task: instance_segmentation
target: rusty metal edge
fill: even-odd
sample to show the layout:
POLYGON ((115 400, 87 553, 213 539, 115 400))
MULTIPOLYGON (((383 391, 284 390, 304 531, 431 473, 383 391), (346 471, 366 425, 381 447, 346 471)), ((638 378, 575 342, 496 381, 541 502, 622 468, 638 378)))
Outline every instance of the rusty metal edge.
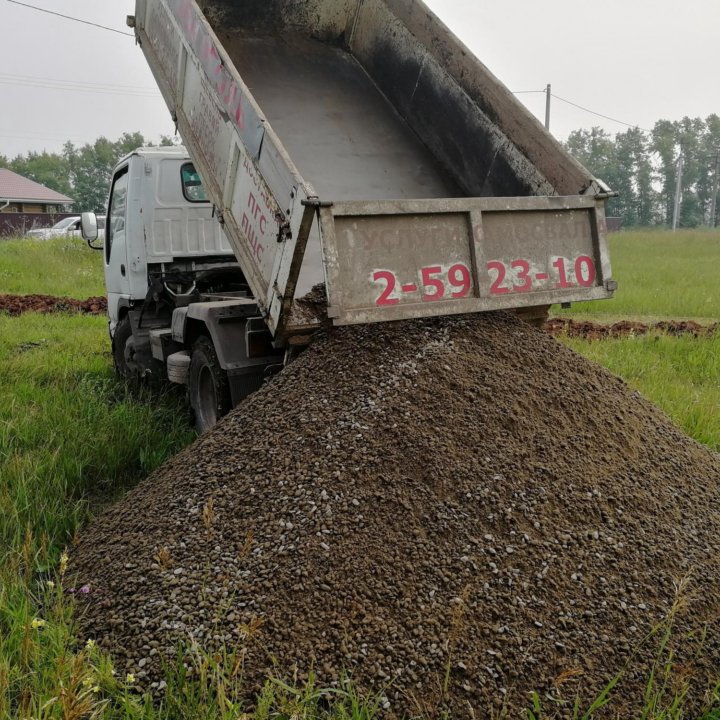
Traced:
POLYGON ((460 198, 399 201, 390 200, 374 201, 346 201, 333 203, 332 214, 336 217, 344 217, 376 215, 428 214, 481 212, 526 211, 563 211, 595 209, 598 203, 593 196, 539 196, 517 197, 475 198, 460 198))

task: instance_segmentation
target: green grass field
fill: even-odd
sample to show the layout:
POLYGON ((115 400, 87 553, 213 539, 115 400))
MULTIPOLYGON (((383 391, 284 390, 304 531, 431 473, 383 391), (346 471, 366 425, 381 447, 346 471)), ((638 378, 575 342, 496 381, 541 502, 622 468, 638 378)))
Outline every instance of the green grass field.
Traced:
MULTIPOLYGON (((231 674, 232 658, 196 657, 199 680, 189 680, 180 665, 168 669, 166 702, 159 707, 134 692, 130 680, 114 676, 110 660, 95 647, 79 647, 74 638, 72 600, 66 595, 63 553, 91 513, 142 478, 194 437, 188 428, 183 401, 174 393, 136 397, 113 377, 104 317, 29 314, 13 318, 0 314, 0 718, 137 720, 249 719, 227 697, 239 680, 231 674)), ((616 301, 573 307, 573 316, 653 318, 717 318, 720 310, 717 286, 720 234, 694 233, 626 233, 612 238, 613 260, 621 288, 616 301)), ((592 342, 564 339, 569 346, 611 369, 658 404, 696 439, 720 450, 720 338, 649 336, 592 342)), ((22 240, 0 241, 0 292, 53 294, 82 298, 103 294, 101 255, 88 250, 81 241, 57 240, 42 242, 22 240)), ((331 711, 322 709, 320 688, 293 689, 271 681, 251 718, 326 718, 369 720, 377 714, 377 702, 356 697, 351 687, 337 697, 331 711)), ((673 692, 660 701, 650 692, 646 720, 680 720, 686 717, 673 692)), ((706 720, 720 720, 717 700, 713 695, 706 720)), ((668 685, 674 687, 673 666, 660 665, 668 685)), ((546 718, 537 704, 529 717, 546 718)))
MULTIPOLYGON (((591 319, 597 322, 612 322, 623 319, 635 319, 650 322, 666 319, 689 319, 708 324, 720 320, 720 232, 698 231, 653 231, 618 233, 610 236, 611 257, 615 276, 620 286, 614 300, 574 304, 570 310, 555 309, 557 315, 591 319)), ((705 339, 647 336, 608 340, 600 342, 564 338, 563 342, 582 354, 596 361, 624 379, 658 405, 691 436, 715 449, 720 451, 720 336, 705 339)))
MULTIPOLYGON (((15 318, 0 315, 0 718, 43 718, 90 717, 61 710, 62 690, 98 674, 73 639, 71 603, 65 598, 56 570, 61 553, 88 518, 91 505, 107 502, 158 466, 164 459, 188 443, 193 437, 187 426, 182 404, 174 397, 165 397, 159 402, 133 398, 112 374, 104 318, 66 315, 27 315, 15 318), (57 584, 51 591, 47 579, 57 584)), ((71 703, 83 707, 80 687, 71 703)), ((108 667, 97 655, 97 666, 108 667)))
POLYGON ((44 538, 56 549, 69 542, 84 519, 86 500, 107 498, 141 478, 194 437, 187 426, 183 405, 176 397, 166 396, 159 403, 133 398, 111 372, 105 318, 98 317, 29 314, 18 319, 0 315, 0 455, 3 461, 3 481, 0 485, 0 548, 16 547, 23 542, 28 527, 36 538, 44 538), (69 514, 67 501, 77 501, 69 514))
POLYGON ((563 338, 563 343, 607 368, 612 372, 621 377, 660 407, 692 437, 720 452, 720 333, 711 338, 675 337, 656 335, 592 341, 563 338))
POLYGON ((0 293, 11 294, 46 294, 81 299, 105 295, 103 275, 103 253, 98 251, 91 251, 81 238, 58 238, 47 241, 26 239, 0 239, 0 293))
POLYGON ((557 314, 575 317, 592 317, 598 319, 635 319, 652 321, 666 318, 699 320, 720 318, 720 232, 696 230, 679 232, 659 231, 625 232, 610 235, 610 247, 614 278, 619 282, 619 289, 614 300, 574 304, 570 310, 557 310, 557 314))

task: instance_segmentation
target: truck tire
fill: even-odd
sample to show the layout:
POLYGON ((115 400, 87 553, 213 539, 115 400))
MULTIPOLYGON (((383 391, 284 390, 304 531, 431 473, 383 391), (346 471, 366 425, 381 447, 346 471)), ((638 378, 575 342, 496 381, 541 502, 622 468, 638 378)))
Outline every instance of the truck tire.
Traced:
POLYGON ((132 329, 129 317, 127 315, 119 321, 116 327, 115 332, 112 338, 112 352, 114 368, 118 376, 127 381, 131 380, 136 377, 136 373, 133 372, 128 364, 128 360, 127 353, 129 349, 128 344, 132 337, 132 329))
POLYGON ((203 434, 212 428, 220 418, 229 412, 232 406, 229 384, 227 374, 220 366, 212 341, 207 336, 200 336, 196 341, 192 349, 188 383, 188 389, 190 404, 193 414, 195 428, 199 434, 203 434))

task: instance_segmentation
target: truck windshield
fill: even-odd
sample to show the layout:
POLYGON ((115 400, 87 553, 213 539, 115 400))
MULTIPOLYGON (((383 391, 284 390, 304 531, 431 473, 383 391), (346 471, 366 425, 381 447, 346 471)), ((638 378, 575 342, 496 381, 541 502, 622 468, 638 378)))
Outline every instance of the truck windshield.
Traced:
POLYGON ((192 163, 186 163, 181 167, 181 172, 183 191, 184 197, 190 202, 198 203, 199 202, 208 202, 207 196, 204 189, 200 176, 192 163))

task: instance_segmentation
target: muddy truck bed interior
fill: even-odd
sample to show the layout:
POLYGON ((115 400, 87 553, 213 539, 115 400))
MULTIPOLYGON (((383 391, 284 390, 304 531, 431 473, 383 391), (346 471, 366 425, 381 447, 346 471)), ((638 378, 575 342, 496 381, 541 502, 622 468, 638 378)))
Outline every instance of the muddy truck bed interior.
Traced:
POLYGON ((317 41, 298 38, 288 40, 276 37, 258 38, 230 37, 223 43, 302 175, 310 181, 320 197, 335 201, 458 197, 464 194, 448 172, 443 169, 432 154, 412 132, 379 91, 353 56, 344 50, 317 41))
POLYGON ((533 149, 539 139, 549 140, 524 109, 525 118, 518 118, 519 105, 496 80, 497 88, 487 87, 494 79, 419 2, 332 1, 313 2, 206 0, 200 4, 233 63, 303 175, 324 198, 337 200, 420 199, 437 197, 523 196, 524 195, 581 194, 592 180, 555 152, 537 153, 530 161, 519 145, 533 149), (513 124, 528 135, 524 143, 503 136, 500 118, 507 113, 500 107, 494 113, 488 99, 465 80, 482 72, 487 89, 495 89, 512 104, 513 124), (459 61, 459 79, 450 74, 449 52, 459 61), (423 29, 428 33, 429 47, 423 46, 423 29))
POLYGON ((185 142, 197 166, 263 314, 278 343, 302 329, 293 319, 293 300, 317 282, 326 282, 329 317, 337 324, 389 320, 611 297, 614 288, 607 254, 604 207, 608 189, 568 155, 543 127, 420 0, 138 0, 135 22, 137 36, 185 142))

